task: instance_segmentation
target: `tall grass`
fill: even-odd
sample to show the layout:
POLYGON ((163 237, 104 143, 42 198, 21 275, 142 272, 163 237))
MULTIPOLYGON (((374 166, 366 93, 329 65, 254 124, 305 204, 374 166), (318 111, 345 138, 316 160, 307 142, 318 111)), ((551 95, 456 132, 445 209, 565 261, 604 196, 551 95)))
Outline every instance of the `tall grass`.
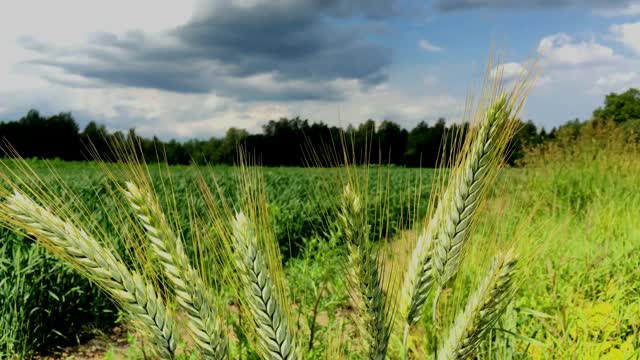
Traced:
MULTIPOLYGON (((640 151, 636 135, 611 122, 593 121, 583 126, 577 134, 561 133, 556 141, 531 150, 525 158, 528 165, 523 170, 509 174, 505 181, 521 183, 521 187, 506 185, 499 188, 505 206, 518 212, 537 204, 537 209, 531 225, 540 230, 527 241, 541 244, 543 251, 531 270, 531 282, 523 284, 519 307, 538 310, 526 316, 518 327, 519 332, 540 341, 527 347, 527 353, 534 358, 637 358, 640 341, 637 330, 640 326, 640 319, 637 315, 640 284, 636 266, 640 263, 640 229, 636 220, 640 215, 640 195, 638 177, 640 170, 640 151), (533 285, 546 282, 547 286, 533 285)), ((494 217, 486 221, 498 221, 494 217)))

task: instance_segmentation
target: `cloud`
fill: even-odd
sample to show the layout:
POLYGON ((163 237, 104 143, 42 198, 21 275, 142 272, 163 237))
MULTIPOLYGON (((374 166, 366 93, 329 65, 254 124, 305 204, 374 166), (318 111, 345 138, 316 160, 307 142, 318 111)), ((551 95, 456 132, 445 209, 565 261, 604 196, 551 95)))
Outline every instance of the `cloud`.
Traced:
POLYGON ((83 45, 72 47, 59 47, 31 37, 22 37, 22 46, 38 55, 27 63, 42 72, 52 68, 58 70, 58 76, 48 76, 50 81, 73 85, 61 77, 73 77, 126 87, 159 89, 179 93, 213 93, 246 101, 283 100, 323 100, 332 101, 345 97, 332 83, 340 79, 357 80, 362 87, 374 86, 386 80, 388 67, 391 62, 391 50, 369 39, 373 24, 397 13, 391 0, 356 0, 346 1, 318 0, 303 2, 291 0, 275 1, 262 0, 234 2, 202 2, 189 21, 168 31, 152 33, 134 29, 123 33, 104 32, 94 33, 83 45))
POLYGON ((626 16, 630 17, 635 16, 640 16, 640 2, 632 2, 623 7, 614 8, 610 9, 598 9, 593 11, 594 14, 606 17, 611 17, 626 16))
POLYGON ((330 123, 345 127, 349 124, 355 125, 368 118, 379 120, 391 120, 408 129, 413 128, 420 121, 434 121, 442 117, 450 121, 458 120, 463 117, 465 100, 464 95, 458 96, 443 92, 441 87, 436 91, 426 91, 418 92, 399 87, 383 84, 370 89, 366 92, 358 91, 354 83, 346 81, 343 85, 349 95, 346 100, 330 105, 321 102, 291 103, 288 107, 290 113, 316 120, 328 119, 330 123))
MULTIPOLYGON (((582 40, 563 32, 542 38, 537 49, 541 56, 540 72, 527 100, 527 104, 522 115, 523 119, 531 119, 548 129, 575 118, 588 119, 592 116, 592 111, 602 104, 607 93, 614 92, 622 92, 630 87, 640 87, 640 60, 639 56, 628 56, 622 53, 614 52, 612 48, 594 39, 582 40)), ((634 41, 632 27, 612 26, 607 33, 596 35, 609 41, 615 34, 619 35, 618 42, 626 38, 630 47, 634 41)), ((503 65, 503 77, 508 88, 510 79, 514 79, 526 64, 525 62, 510 62, 503 65)), ((496 75, 497 69, 493 68, 491 73, 496 75)))
POLYGON ((427 40, 425 39, 421 39, 418 44, 420 48, 424 50, 429 52, 436 53, 443 52, 444 50, 443 48, 435 45, 431 43, 427 40))
POLYGON ((538 53, 547 59, 553 65, 576 65, 610 60, 614 60, 618 58, 614 53, 613 49, 598 43, 593 40, 580 42, 576 42, 572 37, 564 33, 558 33, 544 38, 539 42, 538 53))
POLYGON ((424 76, 423 81, 423 85, 427 87, 434 87, 438 85, 440 81, 438 77, 432 74, 427 74, 429 75, 424 76))
POLYGON ((537 86, 532 89, 526 108, 534 120, 550 128, 572 119, 579 118, 583 120, 590 118, 593 110, 602 105, 606 95, 611 92, 622 92, 631 87, 640 87, 640 81, 640 59, 633 57, 621 57, 612 62, 599 62, 585 63, 574 66, 544 66, 541 73, 552 80, 552 85, 543 87, 537 86))
POLYGON ((525 70, 524 66, 519 63, 515 62, 510 62, 494 67, 491 71, 491 76, 494 77, 500 74, 503 80, 508 81, 512 80, 522 75, 524 70, 525 70))
MULTIPOLYGON (((446 92, 441 85, 434 89, 411 90, 401 85, 385 83, 363 89, 357 80, 334 80, 331 85, 344 95, 343 99, 332 102, 313 100, 266 102, 244 102, 233 98, 201 93, 178 93, 155 89, 108 86, 93 88, 69 87, 54 83, 35 91, 0 91, 0 109, 0 119, 18 119, 34 106, 47 116, 62 111, 71 111, 82 129, 91 119, 105 125, 112 131, 118 130, 125 131, 134 126, 137 133, 146 137, 156 135, 163 139, 177 138, 183 140, 194 138, 204 139, 214 136, 221 137, 230 126, 247 129, 251 132, 261 132, 261 126, 269 120, 299 115, 314 121, 323 121, 329 124, 342 126, 355 125, 368 118, 378 120, 389 119, 411 129, 421 120, 434 121, 441 116, 451 121, 461 116, 465 96, 457 97, 446 92)), ((256 80, 269 82, 263 79, 256 80)))
MULTIPOLYGON (((511 88, 520 80, 522 76, 526 74, 526 66, 520 63, 516 62, 509 62, 501 65, 495 66, 491 71, 491 76, 494 77, 500 75, 502 81, 506 88, 511 88)), ((534 87, 545 85, 551 82, 551 77, 547 75, 538 75, 535 79, 534 87)))
POLYGON ((525 1, 521 0, 434 0, 434 3, 437 8, 444 11, 452 11, 476 8, 568 8, 566 7, 580 8, 585 6, 595 8, 604 8, 608 9, 620 7, 630 4, 632 0, 529 0, 525 1))
POLYGON ((42 114, 50 115, 63 111, 70 111, 82 129, 90 121, 96 121, 107 126, 112 131, 124 131, 134 127, 137 133, 147 137, 156 135, 163 139, 177 138, 183 140, 191 138, 207 138, 213 136, 223 136, 229 126, 245 128, 253 132, 259 132, 261 123, 267 120, 292 115, 288 113, 286 107, 280 104, 256 102, 246 103, 210 94, 182 94, 153 89, 112 87, 94 88, 72 88, 54 84, 45 89, 15 92, 0 92, 0 120, 16 120, 23 116, 32 108, 37 108, 42 114))
POLYGON ((640 82, 640 77, 638 72, 634 71, 629 71, 627 72, 616 72, 599 77, 596 83, 599 86, 609 88, 617 88, 622 89, 627 88, 631 86, 636 85, 640 82))
POLYGON ((620 42, 629 48, 637 53, 640 53, 640 22, 636 22, 634 23, 617 24, 610 26, 610 32, 613 36, 615 40, 620 42))
MULTIPOLYGON (((437 95, 443 89, 425 89, 418 76, 419 90, 407 89, 405 83, 390 84, 386 77, 391 61, 391 50, 377 42, 379 33, 388 31, 391 17, 406 15, 395 0, 308 0, 253 0, 201 2, 191 16, 175 16, 166 28, 153 21, 138 28, 137 15, 126 13, 126 19, 119 23, 117 14, 127 9, 126 0, 116 0, 117 8, 101 7, 107 22, 80 0, 71 0, 83 9, 81 27, 56 28, 56 20, 43 15, 38 21, 39 27, 23 25, 12 30, 7 21, 0 23, 0 40, 12 47, 10 62, 0 58, 0 119, 18 119, 33 107, 48 115, 63 111, 71 111, 82 129, 90 120, 105 124, 111 131, 135 128, 139 135, 184 139, 222 136, 230 125, 258 133, 266 121, 283 117, 299 116, 336 125, 346 125, 342 121, 356 124, 367 118, 392 120, 411 128, 420 120, 434 120, 439 117, 454 118, 459 104, 464 102, 453 95, 437 95), (58 34, 47 35, 48 27, 58 34), (92 21, 102 25, 92 28, 92 21)), ((0 13, 0 19, 28 18, 26 9, 21 15, 0 13)), ((66 12, 51 5, 51 14, 63 19, 66 12)))
MULTIPOLYGON (((337 91, 344 94, 344 98, 331 102, 319 99, 294 101, 262 102, 245 102, 234 98, 202 93, 178 93, 157 89, 108 86, 96 88, 69 87, 55 83, 37 90, 9 91, 0 92, 0 119, 19 119, 31 108, 37 108, 44 114, 50 115, 62 111, 71 111, 82 129, 91 120, 104 124, 112 131, 118 130, 125 131, 134 126, 138 134, 147 137, 156 135, 163 139, 177 138, 183 140, 194 138, 205 139, 213 136, 222 137, 230 126, 246 129, 254 133, 261 131, 261 126, 269 120, 300 115, 313 121, 323 121, 331 125, 345 126, 359 123, 368 118, 379 120, 388 119, 412 129, 421 120, 433 121, 440 117, 453 120, 461 116, 465 97, 457 97, 442 91, 442 85, 435 89, 412 90, 400 85, 381 84, 366 88, 361 87, 358 80, 341 79, 330 82, 337 91)), ((270 83, 269 79, 258 78, 252 81, 270 83)))

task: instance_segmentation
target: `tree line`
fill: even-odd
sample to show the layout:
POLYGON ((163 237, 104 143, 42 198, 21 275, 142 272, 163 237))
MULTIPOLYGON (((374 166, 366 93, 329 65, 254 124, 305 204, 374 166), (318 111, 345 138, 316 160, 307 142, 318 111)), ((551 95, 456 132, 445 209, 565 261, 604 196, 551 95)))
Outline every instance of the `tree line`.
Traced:
MULTIPOLYGON (((264 124, 261 133, 251 134, 244 129, 230 128, 222 138, 213 137, 207 140, 162 141, 156 137, 144 138, 137 135, 134 130, 109 132, 106 127, 91 121, 82 131, 70 112, 44 117, 36 110, 30 110, 25 116, 16 121, 0 122, 0 138, 23 158, 58 159, 72 161, 93 160, 92 153, 100 154, 103 160, 115 160, 116 156, 110 156, 114 143, 138 143, 140 155, 147 161, 165 161, 171 164, 234 164, 237 159, 237 149, 239 145, 255 156, 263 166, 296 166, 331 165, 326 163, 320 164, 313 158, 313 154, 326 155, 327 151, 341 148, 343 139, 347 139, 349 151, 355 155, 355 161, 413 167, 436 167, 442 150, 452 149, 457 136, 465 137, 467 124, 448 124, 441 118, 432 125, 424 121, 408 131, 395 122, 387 120, 378 123, 370 119, 356 126, 349 126, 345 129, 319 122, 310 122, 299 117, 271 120, 264 124)), ((604 106, 594 110, 592 121, 600 119, 612 119, 619 124, 640 118, 640 91, 633 88, 621 94, 613 93, 606 96, 604 106)), ((555 139, 559 132, 577 131, 583 123, 576 119, 548 131, 535 125, 532 121, 522 122, 520 129, 513 142, 509 163, 514 164, 521 158, 526 147, 533 146, 555 139)))

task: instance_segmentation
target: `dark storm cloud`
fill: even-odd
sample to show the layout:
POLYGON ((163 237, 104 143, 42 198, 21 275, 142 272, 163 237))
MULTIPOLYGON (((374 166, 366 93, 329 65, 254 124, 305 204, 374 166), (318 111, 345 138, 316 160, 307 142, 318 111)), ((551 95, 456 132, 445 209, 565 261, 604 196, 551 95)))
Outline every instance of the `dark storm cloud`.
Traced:
POLYGON ((572 7, 576 8, 580 7, 597 8, 612 8, 621 7, 629 4, 632 0, 434 0, 435 6, 441 10, 447 11, 451 11, 475 8, 553 8, 572 7))
POLYGON ((189 22, 163 34, 149 34, 139 31, 132 31, 120 36, 108 33, 92 34, 84 47, 71 49, 58 49, 29 38, 21 40, 24 46, 41 55, 29 63, 58 68, 69 74, 124 86, 153 88, 184 93, 206 93, 212 91, 220 95, 246 100, 306 100, 313 99, 334 100, 342 98, 343 94, 328 82, 337 79, 356 79, 364 86, 374 85, 386 80, 386 70, 391 61, 391 51, 372 39, 375 25, 399 13, 392 0, 341 0, 283 1, 262 0, 251 6, 230 5, 225 1, 201 3, 189 22), (277 86, 256 82, 254 78, 267 74, 274 80, 277 86))

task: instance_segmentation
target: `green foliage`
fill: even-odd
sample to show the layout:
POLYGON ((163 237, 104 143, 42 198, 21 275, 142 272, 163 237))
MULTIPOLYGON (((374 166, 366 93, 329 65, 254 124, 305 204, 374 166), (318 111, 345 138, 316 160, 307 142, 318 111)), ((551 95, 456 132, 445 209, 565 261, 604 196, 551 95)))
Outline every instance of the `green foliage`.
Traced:
POLYGON ((115 307, 101 292, 86 279, 59 261, 46 250, 21 236, 3 232, 0 251, 0 359, 14 355, 22 358, 36 351, 50 349, 52 345, 59 346, 71 345, 87 338, 93 330, 98 330, 115 321, 115 307))
MULTIPOLYGON (((527 209, 535 209, 535 216, 531 217, 530 230, 521 232, 522 241, 540 248, 541 254, 532 264, 528 281, 524 283, 514 311, 520 315, 512 331, 522 336, 515 353, 535 359, 570 358, 635 359, 640 341, 637 330, 640 326, 639 301, 640 279, 637 275, 637 268, 640 263, 640 229, 636 220, 640 217, 638 182, 640 167, 640 148, 623 126, 610 122, 594 121, 582 125, 576 134, 566 133, 550 143, 531 149, 525 157, 528 166, 520 171, 507 172, 494 196, 505 202, 501 205, 506 212, 527 216, 527 209)), ((483 225, 505 221, 499 212, 486 217, 483 225)))
POLYGON ((611 93, 605 97, 605 108, 598 108, 593 113, 593 119, 614 120, 615 122, 622 123, 631 120, 635 120, 640 119, 640 90, 635 88, 631 88, 621 94, 611 93))

